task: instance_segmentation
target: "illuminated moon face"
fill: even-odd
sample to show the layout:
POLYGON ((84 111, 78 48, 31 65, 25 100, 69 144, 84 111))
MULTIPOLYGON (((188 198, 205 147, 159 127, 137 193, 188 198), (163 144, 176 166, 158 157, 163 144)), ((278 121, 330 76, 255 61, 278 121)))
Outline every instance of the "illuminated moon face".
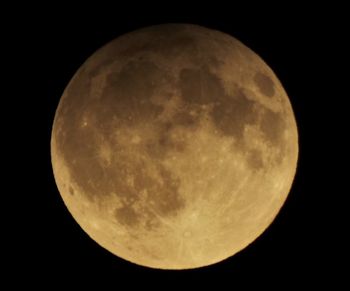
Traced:
POLYGON ((75 74, 63 94, 56 113, 52 132, 51 149, 54 175, 63 200, 77 222, 96 242, 117 256, 138 264, 155 268, 170 269, 196 268, 218 262, 237 253, 257 238, 271 223, 286 199, 295 174, 298 151, 297 129, 290 102, 282 86, 272 71, 256 54, 232 37, 220 32, 193 25, 173 24, 149 27, 122 36, 103 47, 90 57, 75 74))

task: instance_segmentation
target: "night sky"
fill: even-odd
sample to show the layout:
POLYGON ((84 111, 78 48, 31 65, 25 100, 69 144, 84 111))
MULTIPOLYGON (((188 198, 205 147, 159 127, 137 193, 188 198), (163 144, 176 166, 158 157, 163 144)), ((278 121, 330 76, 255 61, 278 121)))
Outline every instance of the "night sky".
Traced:
MULTIPOLYGON (((275 12, 258 16, 259 7, 255 8, 253 13, 248 9, 220 8, 218 12, 211 8, 175 11, 169 2, 169 7, 137 8, 138 13, 121 8, 109 13, 92 9, 88 14, 84 12, 74 14, 56 13, 54 8, 41 15, 40 21, 33 19, 33 27, 19 35, 34 52, 31 74, 39 85, 37 90, 29 93, 41 103, 33 114, 42 119, 34 124, 42 130, 37 139, 40 144, 40 149, 32 143, 31 147, 36 148, 36 162, 44 167, 40 171, 32 170, 35 183, 40 185, 35 189, 27 192, 34 196, 28 203, 32 203, 30 218, 21 220, 32 225, 24 227, 21 236, 28 239, 27 247, 19 251, 23 256, 16 260, 22 271, 36 274, 40 277, 50 278, 51 282, 86 281, 92 280, 115 283, 117 289, 119 279, 128 279, 135 282, 167 282, 163 290, 174 284, 193 280, 199 284, 207 280, 223 282, 222 278, 229 279, 230 284, 226 288, 232 290, 236 287, 235 282, 268 286, 279 286, 278 282, 283 282, 283 287, 293 283, 312 282, 326 278, 330 266, 328 259, 333 255, 327 250, 324 231, 325 223, 323 206, 325 189, 321 184, 322 178, 318 174, 325 165, 320 160, 320 156, 327 160, 325 153, 326 144, 322 144, 325 121, 320 112, 327 106, 325 93, 320 86, 319 72, 328 60, 321 65, 325 28, 323 20, 313 9, 305 10, 285 5, 276 8, 275 12), (299 158, 296 177, 287 201, 270 227, 253 243, 235 256, 214 265, 194 270, 180 271, 165 271, 146 268, 122 260, 101 247, 86 234, 73 219, 63 203, 55 184, 50 159, 50 134, 55 111, 63 91, 71 78, 84 61, 101 46, 120 35, 145 26, 171 22, 192 23, 219 30, 232 35, 254 51, 272 68, 284 87, 291 101, 298 127, 299 137, 299 158)), ((217 284, 215 291, 224 289, 217 284)))

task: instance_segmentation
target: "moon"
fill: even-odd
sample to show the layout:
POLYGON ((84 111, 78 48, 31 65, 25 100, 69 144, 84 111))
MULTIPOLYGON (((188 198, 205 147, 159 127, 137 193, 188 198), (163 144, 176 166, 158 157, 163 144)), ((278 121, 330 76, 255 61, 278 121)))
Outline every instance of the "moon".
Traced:
POLYGON ((238 40, 227 34, 195 25, 183 24, 167 24, 144 28, 118 37, 94 53, 77 71, 64 91, 55 114, 51 139, 51 154, 54 176, 61 196, 70 213, 85 232, 100 245, 118 257, 143 266, 162 269, 188 269, 211 265, 232 256, 254 241, 271 224, 287 198, 295 175, 298 155, 298 136, 296 122, 288 96, 274 73, 260 57, 238 40))

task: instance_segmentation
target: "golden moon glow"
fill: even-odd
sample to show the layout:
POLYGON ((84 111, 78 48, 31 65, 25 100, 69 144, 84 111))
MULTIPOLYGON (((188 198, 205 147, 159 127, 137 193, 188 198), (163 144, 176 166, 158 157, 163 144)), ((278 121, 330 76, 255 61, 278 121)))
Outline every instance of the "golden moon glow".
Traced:
POLYGON ((111 42, 92 55, 75 74, 64 92, 55 115, 51 141, 51 153, 55 179, 64 202, 75 219, 86 233, 99 244, 117 256, 138 264, 155 268, 170 269, 194 268, 216 263, 237 253, 257 238, 272 222, 287 197, 295 174, 298 152, 297 128, 290 102, 280 82, 270 68, 253 52, 237 40, 227 34, 194 25, 173 24, 149 27, 127 34, 111 42))

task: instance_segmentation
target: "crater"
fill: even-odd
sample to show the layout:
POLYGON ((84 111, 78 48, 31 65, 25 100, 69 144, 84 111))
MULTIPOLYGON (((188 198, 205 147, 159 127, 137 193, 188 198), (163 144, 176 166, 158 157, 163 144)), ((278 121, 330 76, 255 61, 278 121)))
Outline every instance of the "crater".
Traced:
POLYGON ((186 111, 182 111, 177 113, 172 117, 171 122, 171 124, 174 126, 182 126, 186 128, 191 127, 197 124, 198 122, 198 121, 195 116, 190 114, 190 112, 186 111))
POLYGON ((163 110, 163 107, 152 102, 151 98, 156 89, 165 77, 165 73, 157 67, 154 63, 146 61, 131 61, 119 72, 111 73, 107 78, 107 85, 106 85, 103 93, 102 102, 98 115, 102 122, 107 122, 114 116, 121 120, 127 121, 130 124, 130 115, 138 120, 145 120, 149 121, 156 118, 163 110))
POLYGON ((248 151, 246 159, 248 166, 252 169, 257 171, 261 169, 264 165, 261 151, 256 149, 253 149, 248 151))
POLYGON ((224 96, 225 94, 224 90, 218 77, 211 73, 208 69, 202 68, 198 69, 183 69, 180 73, 179 87, 181 91, 181 94, 185 102, 192 104, 207 105, 216 101, 224 96))
POLYGON ((282 113, 277 112, 277 113, 267 109, 265 109, 263 113, 262 118, 260 124, 260 128, 263 133, 266 140, 271 144, 277 146, 279 145, 283 136, 284 131, 285 127, 285 122, 282 113))
POLYGON ((159 147, 163 147, 164 151, 168 153, 172 151, 179 152, 184 152, 184 149, 185 151, 187 145, 185 141, 179 139, 175 139, 168 136, 170 135, 164 135, 160 137, 159 142, 159 147))
POLYGON ((136 167, 132 170, 133 180, 133 185, 128 184, 125 175, 119 177, 115 192, 118 197, 123 201, 123 207, 116 212, 116 218, 121 223, 130 226, 134 226, 140 224, 141 220, 145 228, 149 229, 156 226, 154 213, 156 213, 163 217, 169 217, 175 215, 185 206, 185 202, 179 193, 180 180, 172 176, 172 174, 161 165, 157 163, 156 168, 156 173, 152 173, 146 164, 144 167, 136 167))
POLYGON ((69 193, 73 196, 74 194, 74 190, 70 185, 69 189, 69 193))
POLYGON ((83 76, 79 73, 70 84, 65 97, 61 101, 60 109, 57 113, 56 128, 56 133, 57 146, 68 166, 72 178, 90 198, 101 195, 107 195, 114 190, 116 184, 116 176, 120 173, 117 169, 122 163, 115 160, 115 151, 107 145, 114 145, 111 135, 117 123, 127 123, 130 127, 135 119, 149 121, 162 113, 163 107, 152 103, 150 97, 156 86, 155 81, 159 81, 164 74, 153 64, 148 62, 130 62, 120 73, 109 75, 108 81, 101 98, 94 100, 89 100, 89 84, 83 76), (88 111, 90 126, 81 127, 82 117, 88 111))
POLYGON ((80 70, 72 80, 69 85, 66 89, 60 101, 59 106, 56 112, 55 121, 55 125, 60 124, 64 130, 68 129, 76 123, 76 119, 80 118, 79 119, 81 123, 82 112, 81 109, 85 107, 88 101, 86 97, 90 95, 90 84, 91 86, 90 78, 86 78, 80 70))
POLYGON ((255 113, 254 106, 255 102, 248 99, 241 89, 237 88, 232 96, 223 95, 224 96, 220 103, 215 105, 212 112, 212 117, 214 124, 223 134, 234 137, 238 139, 243 139, 243 132, 245 125, 249 124, 253 124, 257 122, 257 114, 255 113))
POLYGON ((97 158, 98 154, 98 144, 96 144, 96 139, 91 129, 81 130, 76 128, 73 124, 68 126, 68 120, 66 120, 65 133, 60 135, 57 139, 58 143, 58 149, 62 154, 63 158, 67 164, 72 180, 83 189, 81 191, 91 197, 97 193, 103 193, 105 188, 111 183, 106 180, 104 170, 99 163, 97 158))
POLYGON ((184 208, 185 204, 185 200, 181 196, 179 193, 180 179, 172 176, 170 171, 166 170, 164 167, 160 167, 160 172, 161 182, 159 191, 154 191, 156 202, 156 211, 161 214, 166 216, 178 213, 179 210, 184 208))
POLYGON ((198 124, 198 120, 196 117, 185 111, 182 111, 177 113, 171 118, 167 121, 161 123, 159 128, 159 132, 155 139, 151 140, 147 145, 146 143, 146 149, 149 155, 153 158, 164 158, 165 155, 171 152, 184 152, 187 147, 187 141, 185 137, 181 136, 176 137, 171 135, 178 129, 182 127, 187 129, 194 130, 196 125, 198 124))
POLYGON ((115 210, 115 216, 118 222, 122 224, 123 225, 129 226, 133 226, 139 223, 139 217, 133 208, 129 206, 125 206, 124 204, 124 206, 115 210))
POLYGON ((260 72, 257 72, 254 77, 254 81, 261 93, 268 97, 273 97, 275 93, 274 83, 273 82, 271 78, 264 74, 260 72))
POLYGON ((115 60, 115 56, 113 55, 103 55, 102 57, 103 59, 98 62, 92 63, 88 69, 89 69, 89 77, 92 78, 104 73, 105 72, 107 67, 111 65, 112 65, 115 60))

